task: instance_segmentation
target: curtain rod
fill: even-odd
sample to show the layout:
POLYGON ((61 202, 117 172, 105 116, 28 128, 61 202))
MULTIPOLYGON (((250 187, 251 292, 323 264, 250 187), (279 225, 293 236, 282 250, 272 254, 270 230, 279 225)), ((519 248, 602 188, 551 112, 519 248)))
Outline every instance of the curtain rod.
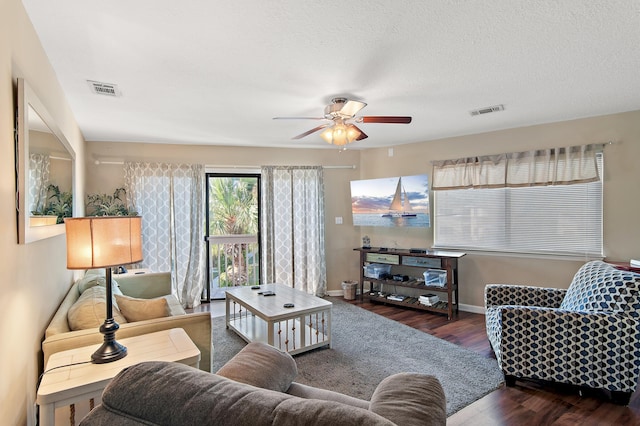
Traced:
MULTIPOLYGON (((211 165, 207 164, 204 168, 216 168, 239 169, 254 169, 262 167, 258 165, 211 165)), ((321 167, 324 169, 351 169, 355 170, 357 168, 356 165, 327 165, 321 167)), ((97 165, 123 165, 125 161, 110 161, 96 160, 93 162, 97 165)))

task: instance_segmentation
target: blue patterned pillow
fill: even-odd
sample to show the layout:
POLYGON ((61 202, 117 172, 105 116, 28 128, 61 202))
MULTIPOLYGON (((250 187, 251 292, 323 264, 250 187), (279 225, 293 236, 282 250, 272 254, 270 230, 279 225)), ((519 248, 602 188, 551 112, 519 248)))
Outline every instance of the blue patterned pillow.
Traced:
POLYGON ((560 308, 565 310, 574 311, 613 312, 628 312, 634 317, 640 317, 640 274, 619 270, 611 265, 601 261, 591 261, 582 266, 575 275, 560 308))

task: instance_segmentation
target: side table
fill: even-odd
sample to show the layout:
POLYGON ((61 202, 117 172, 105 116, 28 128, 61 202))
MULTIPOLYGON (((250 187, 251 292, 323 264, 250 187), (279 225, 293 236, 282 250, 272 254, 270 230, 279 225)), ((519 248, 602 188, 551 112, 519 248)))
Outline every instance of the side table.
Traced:
MULTIPOLYGON (((70 366, 69 364, 91 361, 91 355, 99 345, 93 345, 55 353, 49 358, 45 371, 55 367, 62 367, 45 373, 38 389, 36 401, 40 407, 40 425, 47 426, 55 424, 55 412, 58 407, 71 406, 72 415, 75 403, 82 401, 92 400, 91 406, 100 402, 102 391, 114 376, 126 367, 145 361, 160 361, 177 362, 198 368, 200 360, 200 352, 182 328, 176 328, 119 340, 128 350, 127 356, 114 362, 103 364, 88 363, 70 366)), ((71 416, 70 424, 74 424, 74 417, 71 416)))

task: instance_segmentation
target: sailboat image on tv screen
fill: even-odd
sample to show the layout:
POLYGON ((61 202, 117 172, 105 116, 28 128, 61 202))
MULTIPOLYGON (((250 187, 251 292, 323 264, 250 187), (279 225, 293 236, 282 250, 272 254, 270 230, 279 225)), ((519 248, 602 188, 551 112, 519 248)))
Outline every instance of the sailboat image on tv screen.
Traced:
POLYGON ((396 218, 396 217, 409 218, 413 218, 417 217, 417 214, 413 212, 411 205, 404 188, 402 185, 402 177, 399 177, 394 197, 389 207, 389 212, 381 215, 381 217, 396 218))

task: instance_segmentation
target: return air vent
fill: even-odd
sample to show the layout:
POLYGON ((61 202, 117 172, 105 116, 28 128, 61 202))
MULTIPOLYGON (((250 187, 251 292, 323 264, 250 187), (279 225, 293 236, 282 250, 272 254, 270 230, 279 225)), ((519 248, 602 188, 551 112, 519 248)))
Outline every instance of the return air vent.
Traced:
POLYGON ((117 85, 109 83, 87 80, 88 83, 91 88, 92 92, 99 95, 103 95, 115 97, 120 97, 121 93, 118 88, 117 85))
POLYGON ((490 113, 494 112, 503 111, 505 107, 501 104, 499 105, 487 107, 482 108, 471 111, 470 113, 472 116, 476 116, 490 113))

